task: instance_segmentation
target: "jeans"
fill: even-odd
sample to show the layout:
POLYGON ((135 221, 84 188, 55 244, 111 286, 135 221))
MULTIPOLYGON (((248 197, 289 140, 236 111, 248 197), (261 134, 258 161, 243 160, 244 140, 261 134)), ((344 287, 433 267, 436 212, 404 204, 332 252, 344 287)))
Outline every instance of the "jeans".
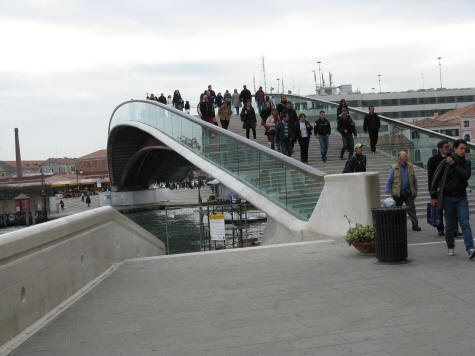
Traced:
POLYGON ((304 163, 308 162, 308 158, 309 142, 310 137, 299 137, 298 140, 300 147, 300 148, 301 161, 304 163))
POLYGON ((292 145, 291 141, 287 138, 281 141, 280 142, 281 152, 285 155, 286 155, 290 157, 292 153, 292 145))
POLYGON ((258 111, 260 115, 262 111, 262 110, 264 106, 264 102, 261 102, 257 101, 258 111))
POLYGON ((340 155, 340 158, 343 158, 343 156, 346 150, 348 150, 349 154, 349 158, 350 157, 353 155, 354 149, 354 141, 353 136, 350 132, 350 134, 342 134, 343 147, 342 147, 340 155))
POLYGON ((271 149, 274 150, 275 150, 275 145, 276 141, 275 134, 275 130, 273 129, 274 130, 269 130, 268 133, 268 137, 269 137, 271 141, 270 140, 271 144, 271 149))
POLYGON ((246 136, 249 140, 250 136, 250 131, 252 128, 253 138, 256 139, 256 128, 254 127, 248 127, 250 126, 246 127, 246 136))
POLYGON ((239 106, 235 106, 236 114, 239 115, 239 106))
POLYGON ((327 154, 328 148, 329 136, 323 135, 319 135, 319 141, 322 159, 325 161, 327 160, 327 154))
POLYGON ((369 130, 368 132, 369 134, 371 150, 372 152, 376 152, 376 146, 378 139, 378 130, 369 130))
POLYGON ((396 206, 402 206, 402 203, 405 203, 407 209, 407 213, 412 224, 413 228, 418 226, 418 219, 416 215, 416 210, 414 202, 414 196, 413 198, 411 194, 406 194, 400 193, 402 194, 398 197, 392 196, 396 203, 396 206))
POLYGON ((473 247, 473 241, 472 234, 469 222, 469 211, 467 197, 459 198, 444 197, 443 204, 445 215, 446 228, 445 231, 445 236, 447 248, 452 249, 455 247, 454 239, 455 220, 457 216, 461 227, 465 246, 467 251, 473 247))

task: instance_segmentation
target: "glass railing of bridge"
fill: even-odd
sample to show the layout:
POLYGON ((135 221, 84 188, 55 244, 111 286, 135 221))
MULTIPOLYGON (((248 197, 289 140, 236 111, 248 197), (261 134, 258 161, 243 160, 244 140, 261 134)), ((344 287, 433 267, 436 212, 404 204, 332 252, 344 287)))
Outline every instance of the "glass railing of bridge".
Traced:
MULTIPOLYGON (((426 169, 428 159, 437 152, 437 143, 444 139, 453 142, 456 138, 444 135, 403 122, 388 118, 383 115, 379 115, 381 119, 377 148, 378 152, 392 157, 396 160, 399 151, 407 151, 410 162, 422 168, 426 169)), ((287 99, 292 102, 297 113, 305 113, 308 120, 313 124, 318 119, 320 111, 324 110, 332 128, 332 133, 339 135, 337 128, 337 110, 338 104, 316 99, 293 95, 286 95, 287 99)), ((369 135, 363 131, 364 116, 368 113, 361 110, 349 108, 350 114, 355 121, 358 138, 354 141, 363 143, 369 147, 369 135)), ((469 151, 466 157, 472 160, 472 176, 469 182, 470 188, 475 188, 475 164, 474 159, 475 145, 469 144, 469 151)), ((281 100, 281 95, 270 95, 272 101, 276 106, 281 100)))
POLYGON ((323 186, 323 173, 313 168, 296 161, 257 143, 251 141, 231 132, 171 108, 149 101, 136 100, 122 103, 114 112, 111 118, 109 131, 116 126, 130 122, 139 122, 152 127, 171 138, 230 174, 301 220, 308 220, 315 207, 323 186))

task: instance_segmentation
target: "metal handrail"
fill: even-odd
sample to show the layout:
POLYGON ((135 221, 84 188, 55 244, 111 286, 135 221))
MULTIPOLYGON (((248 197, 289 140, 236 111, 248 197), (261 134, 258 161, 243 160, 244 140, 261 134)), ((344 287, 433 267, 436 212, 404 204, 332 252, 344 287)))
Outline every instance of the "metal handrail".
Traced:
MULTIPOLYGON (((439 137, 442 140, 447 140, 452 142, 458 139, 444 134, 443 134, 411 124, 401 121, 396 120, 380 114, 377 114, 380 119, 387 122, 397 126, 402 126, 408 129, 414 130, 425 134, 429 136, 439 137)), ((328 105, 337 107, 340 105, 337 103, 321 99, 312 98, 312 97, 296 95, 292 94, 287 95, 285 94, 264 94, 271 96, 284 96, 304 100, 317 102, 328 105)), ((367 114, 370 112, 352 107, 348 107, 350 112, 355 112, 363 114, 367 114)), ((468 142, 467 143, 468 146, 475 149, 475 144, 468 142)))
POLYGON ((147 100, 136 100, 132 99, 119 104, 113 111, 109 121, 108 132, 110 133, 112 120, 116 111, 121 107, 130 103, 139 102, 157 106, 184 118, 210 130, 235 140, 256 150, 264 153, 287 165, 313 177, 317 180, 323 181, 325 173, 313 167, 307 165, 303 163, 265 146, 245 138, 240 135, 212 124, 176 109, 173 107, 158 102, 147 100))

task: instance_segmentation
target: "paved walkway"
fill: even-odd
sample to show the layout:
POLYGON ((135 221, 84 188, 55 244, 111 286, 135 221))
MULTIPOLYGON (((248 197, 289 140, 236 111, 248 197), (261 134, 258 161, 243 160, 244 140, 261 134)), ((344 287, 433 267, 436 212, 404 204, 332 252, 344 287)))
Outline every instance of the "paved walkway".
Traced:
POLYGON ((475 261, 471 263, 463 252, 462 242, 458 240, 455 257, 445 256, 445 247, 432 229, 423 224, 424 231, 410 234, 409 242, 418 244, 409 246, 410 263, 401 265, 384 265, 375 263, 375 258, 360 255, 342 242, 305 243, 274 247, 262 247, 201 254, 166 256, 125 262, 105 280, 40 331, 12 354, 24 356, 61 355, 191 355, 195 356, 252 355, 360 355, 373 356, 474 355, 475 313, 475 261))

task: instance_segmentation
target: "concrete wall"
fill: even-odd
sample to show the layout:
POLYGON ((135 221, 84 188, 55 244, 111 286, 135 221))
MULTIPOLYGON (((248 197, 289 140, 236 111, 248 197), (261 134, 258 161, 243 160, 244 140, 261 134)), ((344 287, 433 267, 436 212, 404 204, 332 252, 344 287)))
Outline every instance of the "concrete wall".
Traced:
POLYGON ((111 207, 102 207, 5 234, 0 237, 0 345, 9 340, 102 273, 115 263, 131 258, 164 254, 165 248, 161 241, 111 207))
POLYGON ((312 215, 309 220, 305 233, 329 237, 344 237, 349 227, 348 218, 353 226, 357 223, 364 225, 368 224, 372 224, 372 218, 371 209, 380 206, 380 196, 379 177, 377 172, 369 172, 367 173, 357 173, 326 175, 324 186, 316 207, 312 215))

